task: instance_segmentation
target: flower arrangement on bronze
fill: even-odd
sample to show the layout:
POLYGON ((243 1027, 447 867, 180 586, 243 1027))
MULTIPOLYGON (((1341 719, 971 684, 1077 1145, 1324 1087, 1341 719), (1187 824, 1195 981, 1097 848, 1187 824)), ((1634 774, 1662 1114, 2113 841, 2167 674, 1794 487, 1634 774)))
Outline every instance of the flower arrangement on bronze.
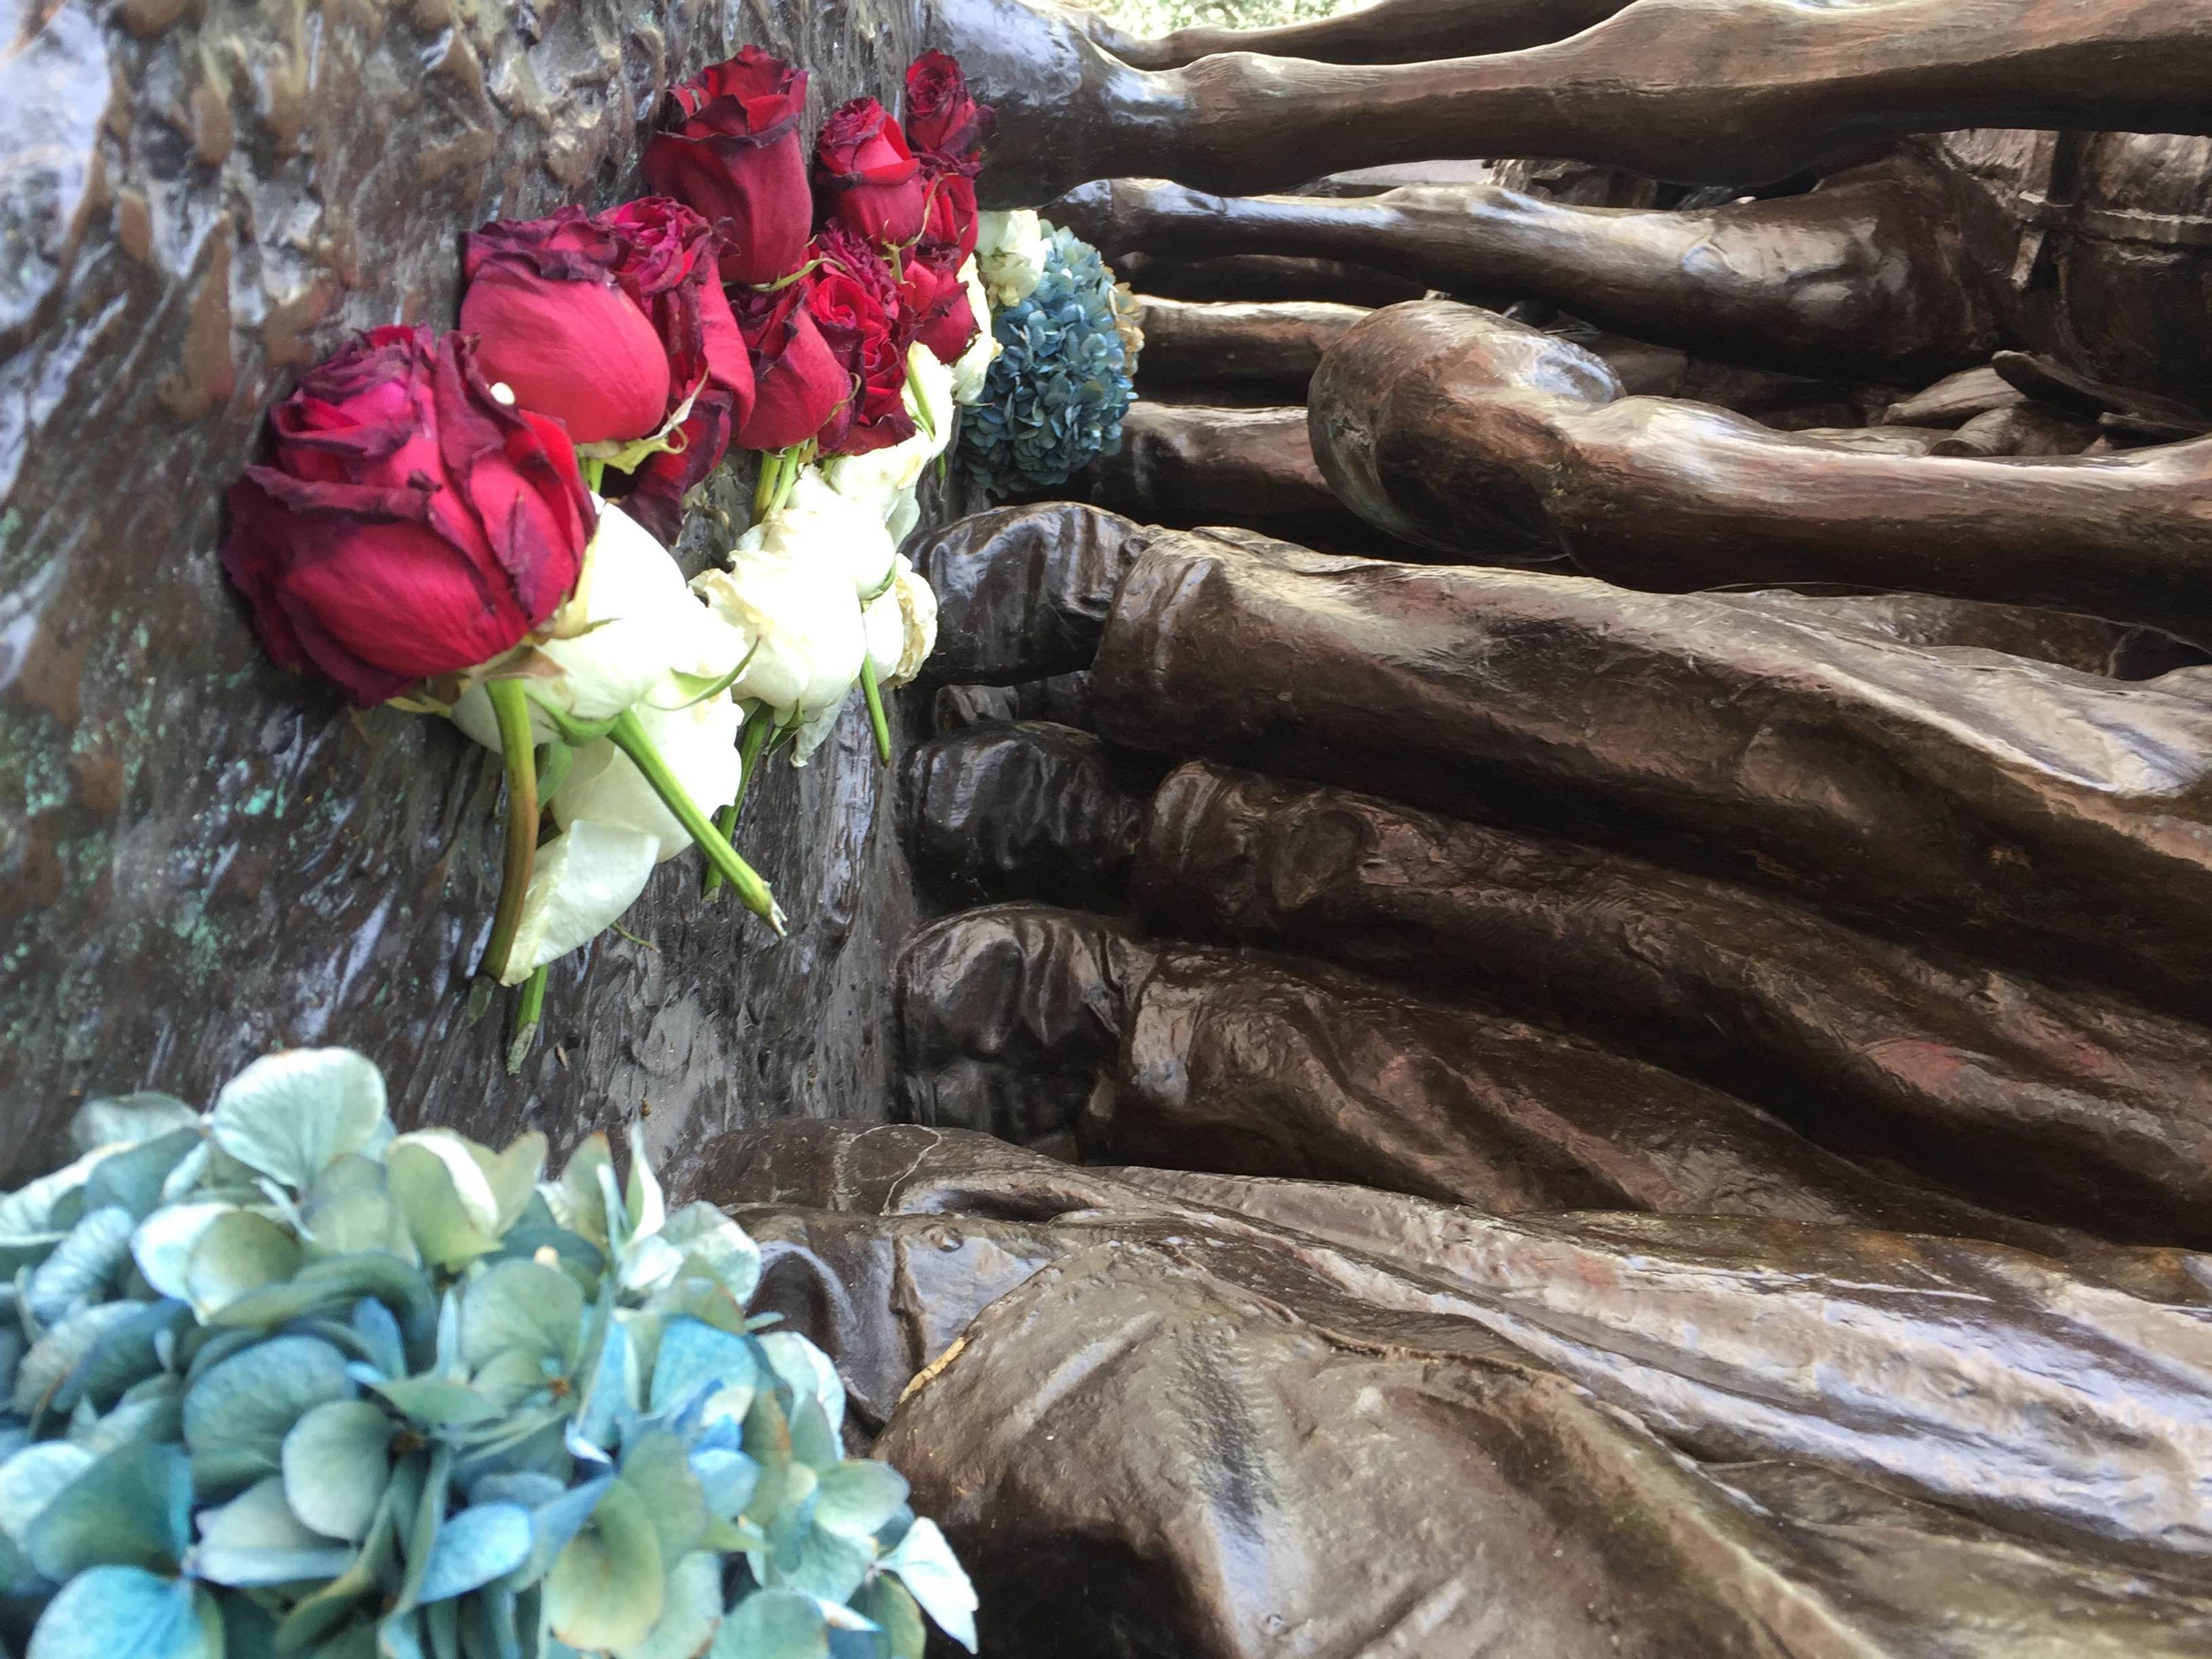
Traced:
POLYGON ((1035 285, 1035 216, 978 215, 974 181, 993 120, 945 53, 926 53, 907 73, 905 126, 872 98, 845 103, 805 142, 806 73, 752 47, 671 89, 671 118, 642 157, 653 195, 595 213, 571 206, 537 220, 488 223, 465 238, 458 328, 377 328, 312 371, 271 416, 272 453, 232 488, 225 563, 274 659, 330 678, 354 702, 444 716, 504 758, 507 825, 502 893, 471 1001, 480 1015, 494 984, 523 987, 511 1066, 535 1038, 548 965, 619 920, 660 862, 699 847, 710 895, 725 885, 781 933, 786 920, 769 887, 732 846, 738 804, 758 765, 778 750, 803 765, 858 688, 882 759, 890 757, 883 693, 913 678, 935 643, 936 599, 896 547, 918 520, 917 488, 954 441, 959 409, 981 398, 999 346, 977 248, 1010 303, 1035 285), (691 493, 733 447, 762 455, 751 525, 720 568, 687 582, 671 555, 691 493))

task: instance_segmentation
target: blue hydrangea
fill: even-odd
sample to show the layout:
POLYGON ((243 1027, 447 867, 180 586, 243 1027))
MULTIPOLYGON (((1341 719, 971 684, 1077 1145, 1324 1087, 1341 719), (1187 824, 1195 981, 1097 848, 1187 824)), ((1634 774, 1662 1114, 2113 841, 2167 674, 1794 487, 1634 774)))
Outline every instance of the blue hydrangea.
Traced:
POLYGON ((1096 250, 1064 228, 1053 230, 1039 285, 1026 300, 994 315, 993 329, 1003 349, 989 368, 981 398, 963 419, 959 457, 963 468, 988 490, 1000 495, 1039 491, 1061 484, 1094 457, 1119 448, 1123 416, 1133 396, 1130 352, 1117 318, 1113 275, 1096 250))

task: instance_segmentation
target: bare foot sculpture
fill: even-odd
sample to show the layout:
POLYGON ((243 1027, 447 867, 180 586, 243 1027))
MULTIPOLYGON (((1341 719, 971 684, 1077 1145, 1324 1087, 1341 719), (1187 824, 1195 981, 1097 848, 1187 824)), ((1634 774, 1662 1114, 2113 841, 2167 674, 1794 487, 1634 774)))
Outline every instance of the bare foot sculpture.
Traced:
POLYGON ((1898 137, 1969 126, 2212 134, 2212 15, 2190 0, 2127 0, 2023 10, 2015 0, 1866 0, 1813 7, 1758 0, 1640 0, 1570 40, 1492 56, 1390 66, 1336 65, 1232 52, 1158 74, 1131 68, 1096 45, 1074 15, 1008 0, 946 0, 935 28, 1000 108, 1000 138, 981 186, 993 204, 1034 204, 1092 178, 1161 177, 1232 195, 1281 189, 1332 171, 1437 156, 1559 155, 1692 183, 1759 184, 1898 137))
POLYGON ((2212 643, 2212 441, 2161 447, 2121 455, 2030 462, 1873 454, 1811 434, 1780 434, 1723 411, 1664 399, 1626 398, 1604 363, 1569 343, 1473 307, 1428 301, 1382 311, 1342 337, 1325 357, 1311 388, 1314 453, 1334 491, 1372 522, 1428 546, 1565 550, 1586 572, 1629 585, 1678 591, 1725 586, 1824 582, 2053 606, 2167 629, 2212 643))

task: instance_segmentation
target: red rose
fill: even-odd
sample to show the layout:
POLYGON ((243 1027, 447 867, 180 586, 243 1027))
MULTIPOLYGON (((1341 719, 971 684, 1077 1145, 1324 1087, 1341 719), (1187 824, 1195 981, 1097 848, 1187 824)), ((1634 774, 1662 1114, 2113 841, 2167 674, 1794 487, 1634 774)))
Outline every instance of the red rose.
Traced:
POLYGON ((955 245, 926 242, 906 260, 899 292, 912 334, 943 363, 952 364, 962 356, 976 332, 977 322, 967 286, 959 275, 965 256, 955 245))
POLYGON ((840 263, 826 258, 804 282, 805 309, 812 317, 827 347, 845 372, 852 393, 817 435, 824 454, 859 453, 894 444, 912 434, 915 425, 903 406, 908 337, 900 327, 902 314, 896 289, 851 273, 840 263))
POLYGON ((957 246, 963 258, 975 252, 978 233, 978 208, 973 179, 960 172, 933 172, 933 163, 925 161, 925 176, 930 190, 922 242, 957 246))
POLYGON ((739 295, 738 321, 752 352, 756 394, 750 416, 738 427, 735 441, 740 447, 759 451, 779 451, 815 437, 852 397, 853 377, 830 349, 805 304, 805 285, 801 282, 772 294, 739 295))
POLYGON ((689 204, 713 225, 722 240, 721 275, 726 283, 751 285, 771 283, 799 269, 810 234, 812 206, 799 128, 805 101, 807 74, 750 45, 737 56, 671 89, 678 115, 671 128, 651 139, 643 157, 643 170, 653 191, 689 204))
MULTIPOLYGON (((619 497, 623 510, 666 546, 673 549, 683 530, 684 498, 726 453, 736 423, 730 396, 719 386, 710 384, 695 399, 690 414, 678 429, 678 448, 651 454, 629 477, 629 489, 619 497)), ((751 404, 749 379, 748 414, 751 404)), ((609 475, 611 483, 620 475, 609 475)))
POLYGON ((596 520, 570 442, 555 422, 496 400, 465 337, 416 327, 377 329, 306 375, 297 391, 271 412, 276 441, 271 465, 251 467, 228 494, 232 527, 222 555, 226 571, 248 599, 261 641, 281 666, 315 669, 337 683, 357 706, 372 706, 424 678, 456 672, 501 655, 544 621, 573 588, 596 520))
POLYGON ((478 337, 477 362, 489 380, 507 385, 523 407, 562 421, 573 442, 625 441, 650 435, 662 425, 672 401, 670 359, 653 322, 620 285, 614 272, 621 252, 615 238, 573 206, 537 221, 495 222, 464 238, 464 272, 468 285, 459 313, 459 328, 478 337))
POLYGON ((614 236, 618 252, 613 274, 627 295, 651 319, 668 355, 678 404, 702 377, 728 392, 739 421, 750 411, 753 386, 750 355, 716 272, 714 234, 700 215, 668 198, 652 197, 624 204, 592 221, 614 236))
MULTIPOLYGON (((899 335, 902 315, 898 280, 881 252, 845 226, 834 223, 823 227, 812 245, 811 254, 823 266, 836 269, 854 280, 866 292, 874 308, 873 320, 895 335, 899 335)), ((859 323, 871 320, 865 312, 854 313, 859 323)), ((901 336, 902 341, 912 337, 910 332, 901 336)))
POLYGON ((904 246, 921 234, 927 208, 927 184, 899 127, 875 100, 858 98, 833 110, 817 140, 815 177, 831 216, 878 246, 904 246))
POLYGON ((994 124, 994 112, 989 106, 978 104, 969 94, 957 61, 942 52, 931 50, 915 61, 907 71, 905 133, 915 154, 974 164, 994 124))

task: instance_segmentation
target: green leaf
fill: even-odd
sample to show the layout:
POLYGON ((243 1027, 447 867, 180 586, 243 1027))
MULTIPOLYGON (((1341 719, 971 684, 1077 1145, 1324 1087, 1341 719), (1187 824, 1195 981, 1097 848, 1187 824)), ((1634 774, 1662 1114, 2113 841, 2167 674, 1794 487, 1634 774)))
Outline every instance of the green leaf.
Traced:
POLYGON ((289 1282, 299 1267, 302 1254, 299 1243, 287 1231, 260 1215, 240 1209, 216 1218, 195 1242, 185 1269, 186 1293, 197 1315, 204 1321, 250 1292, 289 1282))
POLYGON ((357 1542, 367 1537, 391 1476, 390 1447, 398 1426, 382 1410, 363 1401, 349 1400, 325 1402, 305 1413, 285 1437, 280 1455, 283 1488, 292 1510, 310 1528, 330 1537, 357 1542))
POLYGON ((254 1587, 331 1580, 352 1565, 354 1550, 307 1526, 288 1504, 283 1480, 273 1477, 256 1484, 227 1504, 204 1512, 198 1521, 203 1539, 191 1554, 191 1569, 195 1576, 228 1587, 254 1587))
POLYGON ((180 1130, 190 1130, 197 1136, 202 1125, 201 1115, 183 1102, 164 1092, 141 1091, 118 1097, 88 1098, 73 1115, 69 1130, 74 1148, 80 1154, 117 1145, 131 1146, 152 1141, 180 1130))
POLYGON ((664 1571, 654 1529, 636 1493, 617 1480, 607 1487, 588 1521, 557 1556, 544 1585, 544 1608, 552 1634, 571 1646, 586 1650, 622 1649, 642 1641, 661 1617, 664 1595, 664 1571))
POLYGON ((47 1578, 62 1583, 90 1566, 126 1565, 165 1571, 175 1571, 188 1542, 191 1486, 187 1460, 175 1447, 133 1443, 100 1457, 54 1498, 29 1528, 23 1542, 33 1563, 47 1578))
POLYGON ((619 1650, 616 1659, 696 1659, 709 1647, 723 1616, 721 1558, 710 1552, 700 1551, 683 1556, 667 1578, 661 1617, 643 1641, 619 1650))
POLYGON ((529 1512, 515 1503, 495 1502, 471 1506, 448 1518, 440 1528, 419 1593, 421 1602, 432 1603, 466 1594, 520 1567, 529 1555, 533 1534, 529 1512))
POLYGON ((352 1397, 355 1392, 343 1355, 329 1343, 307 1336, 279 1335, 226 1358, 206 1371, 187 1395, 184 1413, 184 1435, 198 1469, 204 1458, 224 1481, 281 1472, 282 1443, 295 1423, 317 1405, 352 1397))
POLYGON ((210 1119, 213 1139, 226 1153, 297 1192, 306 1190, 331 1161, 347 1153, 374 1150, 389 1133, 384 1081, 374 1063, 351 1049, 331 1048, 283 1051, 260 1058, 229 1082, 219 1094, 210 1119))
POLYGON ((839 1535, 857 1540, 873 1538, 905 1502, 908 1491, 907 1480, 886 1462, 855 1460, 844 1462, 820 1473, 814 1519, 815 1524, 839 1535))
POLYGON ((829 1626, 822 1612, 810 1598, 787 1590, 767 1589, 752 1594, 732 1607, 719 1629, 709 1659, 824 1659, 829 1652, 829 1626))
POLYGON ((40 1325, 52 1325, 97 1299, 128 1257, 134 1221, 129 1211, 117 1205, 89 1211, 67 1234, 30 1275, 24 1293, 25 1306, 40 1325))
POLYGON ((945 1633, 974 1654, 978 1645, 974 1618, 979 1602, 972 1586, 936 1523, 925 1516, 915 1520, 898 1545, 878 1562, 881 1570, 896 1575, 945 1633))
POLYGON ((133 1566, 101 1566, 86 1571, 64 1588, 46 1609, 31 1638, 26 1659, 224 1659, 220 1620, 211 1597, 187 1581, 159 1577, 133 1566))

